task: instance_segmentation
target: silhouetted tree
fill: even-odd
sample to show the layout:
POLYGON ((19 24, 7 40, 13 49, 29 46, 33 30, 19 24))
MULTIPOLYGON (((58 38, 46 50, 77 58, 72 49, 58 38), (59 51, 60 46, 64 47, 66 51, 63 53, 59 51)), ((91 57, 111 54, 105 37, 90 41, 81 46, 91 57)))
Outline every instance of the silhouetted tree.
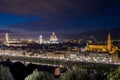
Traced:
POLYGON ((13 75, 14 79, 17 80, 25 80, 23 79, 27 76, 26 71, 27 73, 25 65, 20 62, 15 62, 17 63, 13 63, 10 67, 10 70, 13 75))
POLYGON ((0 67, 0 80, 14 80, 14 79, 9 69, 9 68, 1 66, 0 67))

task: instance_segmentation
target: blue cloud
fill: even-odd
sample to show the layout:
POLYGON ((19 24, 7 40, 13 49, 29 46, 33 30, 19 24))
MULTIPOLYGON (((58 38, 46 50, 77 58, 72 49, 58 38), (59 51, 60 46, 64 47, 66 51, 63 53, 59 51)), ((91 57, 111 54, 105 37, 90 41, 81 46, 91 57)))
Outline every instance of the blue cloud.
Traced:
POLYGON ((11 0, 13 1, 7 0, 0 0, 0 13, 1 11, 0 18, 0 26, 8 25, 8 27, 11 31, 13 27, 18 28, 20 28, 29 31, 50 31, 54 30, 55 31, 59 31, 63 32, 65 29, 66 31, 64 32, 76 31, 76 30, 81 31, 86 31, 92 29, 99 29, 108 27, 111 28, 116 28, 120 27, 120 11, 119 0, 92 0, 88 1, 84 0, 66 0, 68 1, 62 0, 29 0, 31 1, 23 0, 11 0), (6 12, 8 13, 5 13, 6 12))
POLYGON ((74 22, 69 22, 65 24, 68 26, 74 26, 78 25, 74 22))
POLYGON ((11 25, 21 23, 27 23, 31 21, 42 21, 44 19, 37 17, 33 16, 29 16, 25 17, 26 16, 15 15, 3 13, 1 13, 0 16, 0 26, 11 25))

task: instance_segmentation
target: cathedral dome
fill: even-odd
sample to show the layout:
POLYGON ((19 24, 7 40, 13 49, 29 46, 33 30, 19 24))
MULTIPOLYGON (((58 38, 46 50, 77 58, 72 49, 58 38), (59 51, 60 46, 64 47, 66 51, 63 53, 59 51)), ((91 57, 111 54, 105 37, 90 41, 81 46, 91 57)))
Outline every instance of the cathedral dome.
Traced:
POLYGON ((50 41, 54 42, 58 41, 58 39, 54 32, 53 32, 51 36, 50 37, 50 41))

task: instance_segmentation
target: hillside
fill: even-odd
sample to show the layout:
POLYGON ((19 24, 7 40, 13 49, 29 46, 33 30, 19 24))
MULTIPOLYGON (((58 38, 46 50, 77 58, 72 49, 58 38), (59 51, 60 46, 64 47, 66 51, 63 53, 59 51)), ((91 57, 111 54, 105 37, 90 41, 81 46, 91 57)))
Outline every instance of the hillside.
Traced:
POLYGON ((80 33, 76 33, 68 36, 68 38, 73 39, 93 39, 102 40, 106 40, 109 32, 111 33, 111 38, 114 39, 120 39, 120 29, 100 29, 102 30, 91 31, 80 33))

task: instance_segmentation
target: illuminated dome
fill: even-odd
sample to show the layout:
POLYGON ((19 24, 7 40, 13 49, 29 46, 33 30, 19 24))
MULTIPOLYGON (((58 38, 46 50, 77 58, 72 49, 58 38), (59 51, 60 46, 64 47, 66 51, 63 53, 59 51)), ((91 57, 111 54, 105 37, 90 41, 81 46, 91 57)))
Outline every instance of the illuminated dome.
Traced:
POLYGON ((54 42, 58 41, 58 39, 54 32, 53 32, 50 38, 51 43, 52 42, 54 42))

